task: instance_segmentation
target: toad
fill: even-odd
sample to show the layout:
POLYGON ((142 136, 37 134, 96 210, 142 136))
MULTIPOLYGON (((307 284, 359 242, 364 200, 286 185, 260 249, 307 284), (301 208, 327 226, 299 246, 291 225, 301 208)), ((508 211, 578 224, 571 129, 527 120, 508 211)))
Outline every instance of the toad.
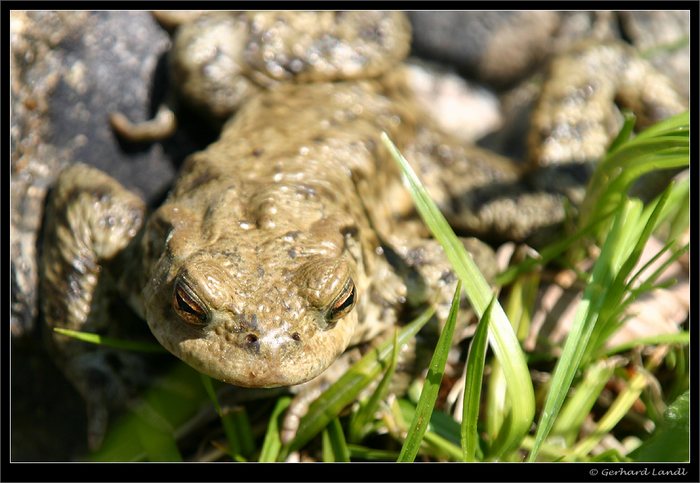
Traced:
MULTIPOLYGON (((585 164, 601 156, 610 140, 615 97, 624 101, 651 122, 684 109, 668 82, 623 45, 586 45, 554 62, 533 120, 531 139, 533 161, 527 166, 474 146, 465 146, 443 132, 416 105, 402 62, 410 50, 410 26, 400 12, 215 12, 197 16, 176 28, 170 60, 172 75, 180 96, 208 118, 223 125, 218 141, 187 159, 165 203, 148 214, 142 200, 102 172, 78 162, 61 172, 47 208, 42 267, 43 309, 48 326, 106 333, 114 323, 103 301, 106 296, 122 297, 145 322, 162 346, 196 370, 229 384, 252 388, 295 386, 321 377, 349 347, 383 338, 399 323, 405 306, 424 303, 438 293, 438 307, 445 314, 456 281, 443 252, 420 223, 394 163, 378 138, 385 131, 414 165, 430 192, 457 230, 483 238, 521 240, 561 223, 566 185, 560 177, 548 185, 529 182, 538 169, 585 164)), ((127 393, 119 373, 133 364, 133 354, 91 348, 56 334, 52 344, 63 359, 64 369, 87 402, 91 442, 96 445, 105 429, 108 409, 127 393)), ((132 126, 118 115, 112 120, 116 129, 132 139, 172 130, 173 117, 165 115, 166 123, 132 126)), ((476 253, 489 252, 485 244, 473 239, 465 243, 476 253)))

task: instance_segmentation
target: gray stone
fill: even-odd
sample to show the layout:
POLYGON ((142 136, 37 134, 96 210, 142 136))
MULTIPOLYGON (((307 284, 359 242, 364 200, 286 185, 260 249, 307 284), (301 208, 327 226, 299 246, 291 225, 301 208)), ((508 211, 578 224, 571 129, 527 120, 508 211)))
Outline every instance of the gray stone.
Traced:
POLYGON ((559 13, 547 11, 487 12, 474 11, 409 12, 413 28, 413 47, 416 54, 447 62, 456 66, 460 71, 481 81, 498 86, 510 86, 525 76, 543 59, 549 48, 549 42, 559 25, 559 13))

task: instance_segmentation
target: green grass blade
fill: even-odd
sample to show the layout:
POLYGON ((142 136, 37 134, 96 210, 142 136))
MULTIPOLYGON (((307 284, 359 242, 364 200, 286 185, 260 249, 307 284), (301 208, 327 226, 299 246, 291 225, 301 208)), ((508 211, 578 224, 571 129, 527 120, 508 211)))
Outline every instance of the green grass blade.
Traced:
POLYGON ((203 405, 207 404, 207 396, 200 382, 200 375, 188 366, 178 362, 166 376, 157 379, 143 396, 143 400, 136 405, 133 409, 111 423, 103 444, 100 450, 90 455, 90 461, 111 462, 139 461, 146 458, 153 460, 179 460, 172 449, 170 439, 177 436, 190 418, 194 417, 203 405), (153 430, 164 434, 154 437, 171 448, 157 449, 157 442, 142 438, 153 430))
POLYGON ((322 436, 322 453, 324 462, 350 462, 350 453, 345 440, 341 425, 338 418, 334 418, 324 430, 322 436))
POLYGON ((485 428, 489 445, 489 456, 494 456, 496 452, 494 445, 503 427, 507 414, 508 405, 507 392, 507 382, 504 373, 498 360, 493 360, 491 363, 491 371, 488 382, 485 409, 486 413, 485 428))
POLYGON ((647 206, 639 216, 626 220, 623 231, 627 238, 613 247, 615 257, 618 261, 614 264, 620 267, 613 276, 613 280, 604 291, 604 304, 602 304, 598 313, 598 320, 587 349, 589 356, 597 351, 620 325, 617 321, 615 316, 620 314, 620 307, 625 304, 627 283, 631 272, 637 264, 645 246, 648 240, 659 221, 672 187, 668 187, 655 202, 647 206))
MULTIPOLYGON (((633 263, 626 264, 622 269, 616 280, 611 285, 611 289, 607 296, 606 310, 602 310, 600 315, 601 323, 591 338, 589 355, 592 359, 606 353, 605 344, 609 337, 622 327, 629 316, 624 315, 632 303, 642 295, 657 289, 665 289, 675 284, 675 280, 667 280, 661 283, 656 283, 657 278, 688 249, 688 244, 672 251, 669 257, 661 264, 636 288, 632 287, 633 282, 648 268, 649 264, 668 251, 675 241, 670 241, 645 265, 630 277, 627 276, 633 263)), ((640 256, 640 252, 630 254, 630 261, 636 264, 640 256)), ((648 240, 643 233, 641 240, 648 240)), ((648 224, 652 224, 654 220, 650 220, 648 224)), ((654 337, 648 341, 653 343, 654 337)))
POLYGON ((598 230, 601 225, 609 220, 614 211, 610 211, 594 220, 589 224, 581 229, 561 240, 554 241, 546 247, 542 249, 536 258, 529 257, 517 264, 507 268, 506 270, 496 276, 495 283, 498 286, 504 286, 509 284, 519 276, 536 268, 545 265, 565 252, 575 243, 598 230))
MULTIPOLYGON (((672 248, 676 241, 669 241, 660 249, 641 267, 630 277, 626 284, 626 290, 633 290, 636 281, 640 279, 642 275, 662 257, 666 253, 672 248)), ((669 265, 669 259, 661 265, 664 271, 669 265)), ((669 257, 671 259, 670 263, 673 263, 682 252, 681 250, 675 258, 669 257)), ((654 277, 653 273, 649 278, 653 278, 654 280, 659 277, 654 277)))
POLYGON ((457 462, 461 461, 462 455, 462 449, 448 439, 433 431, 427 431, 424 435, 424 440, 429 447, 436 456, 442 459, 445 458, 457 462))
POLYGON ((541 283, 541 273, 537 271, 519 277, 511 284, 506 305, 506 312, 513 325, 518 340, 523 341, 526 339, 530 331, 533 313, 541 283))
POLYGON ((349 432, 351 441, 356 442, 360 441, 366 434, 368 425, 373 418, 380 402, 384 397, 389 389, 397 365, 398 357, 398 332, 395 330, 393 340, 393 348, 389 365, 379 385, 372 394, 367 402, 361 406, 359 410, 354 414, 350 424, 349 432))
POLYGON ((221 408, 218 402, 218 399, 215 392, 211 378, 203 374, 200 374, 200 378, 203 385, 207 394, 215 408, 217 414, 221 415, 221 408))
MULTIPOLYGON (((498 359, 492 361, 484 409, 485 415, 485 429, 489 445, 487 458, 499 460, 508 448, 508 441, 506 437, 512 432, 510 428, 513 422, 510 415, 511 403, 508 393, 508 380, 498 359)), ((521 275, 511 283, 506 307, 508 317, 513 325, 513 329, 520 341, 525 339, 529 330, 531 314, 539 288, 539 281, 540 277, 538 272, 532 272, 526 275, 521 275)))
POLYGON ((618 450, 614 449, 609 449, 588 459, 587 462, 594 463, 600 463, 605 462, 609 463, 632 462, 631 459, 621 454, 618 450))
POLYGON ((395 451, 371 448, 354 444, 348 444, 348 448, 350 453, 350 457, 352 461, 360 460, 393 462, 397 458, 399 453, 395 451))
MULTIPOLYGON (((301 420, 299 428, 295 437, 287 446, 282 449, 281 456, 285 457, 291 451, 299 449, 315 436, 346 406, 355 400, 362 389, 371 383, 381 372, 393 349, 393 342, 389 340, 380 345, 377 349, 369 352, 316 400, 311 404, 307 413, 301 420)), ((431 307, 412 322, 401 329, 398 335, 399 348, 406 344, 428 321, 433 315, 435 309, 431 307)))
MULTIPOLYGON (((456 446, 460 445, 460 424, 450 415, 440 411, 434 411, 431 416, 427 432, 433 432, 456 446)), ((409 398, 400 398, 397 403, 403 416, 403 421, 412 421, 416 408, 409 398)), ((461 459, 461 452, 457 459, 461 459)), ((404 424, 407 431, 408 425, 404 424)))
POLYGON ((563 437, 569 446, 578 435, 583 424, 608 381, 613 374, 617 364, 614 360, 605 359, 596 362, 587 369, 581 382, 575 387, 572 395, 563 406, 559 417, 552 430, 552 434, 563 437))
MULTIPOLYGON (((556 366, 529 460, 533 461, 536 457, 539 446, 550 431, 577 369, 585 359, 586 355, 591 356, 604 345, 607 338, 620 325, 616 319, 621 313, 620 309, 629 301, 629 295, 625 289, 631 272, 639 260, 644 246, 660 220, 670 193, 674 189, 671 185, 659 198, 644 209, 639 200, 628 200, 622 204, 613 220, 612 230, 606 239, 577 311, 570 334, 567 338, 562 355, 556 366)), ((578 447, 574 454, 581 456, 594 440, 593 435, 578 447)), ((618 421, 614 412, 601 427, 601 430, 618 421)), ((635 387, 639 381, 635 380, 631 386, 635 387)))
POLYGON ((418 451, 436 402, 447 359, 452 343, 452 339, 460 302, 462 282, 458 281, 448 317, 440 336, 429 366, 428 372, 420 398, 417 405, 416 414, 413 419, 397 462, 410 462, 414 461, 418 451))
POLYGON ((151 462, 178 462, 182 461, 182 457, 178 448, 172 432, 145 423, 137 426, 137 430, 138 438, 145 451, 147 460, 151 462))
POLYGON ((230 418, 224 418, 224 417, 215 392, 212 381, 208 376, 201 374, 200 378, 210 400, 214 406, 215 410, 221 420, 228 443, 227 453, 234 461, 237 456, 241 454, 241 446, 237 438, 235 429, 231 427, 230 418))
POLYGON ((583 357, 596 322, 597 316, 604 301, 604 294, 606 289, 612 281, 617 272, 614 259, 616 255, 614 247, 619 246, 623 234, 624 220, 632 216, 632 202, 621 206, 614 218, 612 228, 599 257, 595 264, 589 281, 575 315, 570 332, 567 338, 560 358, 555 367, 551 383, 538 426, 532 451, 528 458, 530 462, 535 460, 540 446, 553 427, 557 415, 568 392, 569 388, 583 357))
POLYGON ((486 351, 488 338, 488 326, 491 316, 493 304, 490 303, 477 327, 469 348, 465 372, 465 382, 463 404, 462 419, 460 435, 464 461, 472 462, 476 461, 475 457, 478 446, 478 421, 486 351))
MULTIPOLYGON (((442 246, 455 272, 463 284, 465 292, 473 308, 479 317, 483 315, 493 296, 490 286, 478 269, 470 256, 422 185, 417 175, 386 134, 382 133, 382 141, 400 168, 404 182, 412 196, 417 209, 425 223, 442 246)), ((504 450, 517 446, 529 429, 533 419, 535 409, 534 392, 526 360, 509 320, 500 304, 495 302, 489 329, 489 341, 496 358, 501 364, 508 381, 508 396, 513 403, 511 407, 512 415, 509 433, 504 440, 504 450)))
POLYGON ((690 221, 690 201, 689 178, 689 171, 686 171, 681 178, 674 181, 677 185, 676 192, 672 193, 669 200, 669 206, 675 207, 675 214, 671 214, 670 224, 668 232, 667 240, 679 240, 684 232, 688 229, 690 221))
POLYGON ((382 133, 382 139, 401 169, 404 181, 414 199, 415 205, 426 224, 443 248, 454 269, 457 271, 472 305, 479 316, 483 314, 492 297, 492 292, 489 285, 474 263, 470 256, 452 230, 447 221, 432 200, 408 162, 401 154, 385 133, 382 133))
POLYGON ((625 123, 612 148, 597 167, 590 181, 585 198, 580 208, 579 227, 587 226, 591 220, 595 220, 615 206, 626 196, 629 188, 638 177, 651 171, 681 168, 689 164, 689 113, 685 112, 667 119, 648 128, 627 142, 621 142, 629 125, 625 123))
MULTIPOLYGON (((446 459, 454 461, 462 461, 462 451, 459 446, 460 434, 460 425, 449 415, 439 411, 433 411, 430 416, 421 446, 421 454, 439 459, 446 459)), ((416 418, 417 412, 417 407, 406 398, 398 399, 398 409, 401 414, 402 427, 407 427, 405 421, 412 421, 416 418)))
MULTIPOLYGON (((244 406, 234 408, 229 412, 224 414, 222 421, 228 438, 229 432, 235 432, 236 438, 240 445, 240 450, 239 455, 245 458, 249 457, 256 449, 250 421, 244 406)), ((236 459, 240 461, 241 457, 236 459)))
POLYGON ((666 344, 689 345, 690 341, 689 332, 678 332, 680 333, 663 334, 635 339, 617 345, 609 348, 602 349, 597 356, 600 357, 606 357, 618 353, 627 351, 636 347, 661 345, 666 344))
POLYGON ((226 413, 222 409, 219 403, 211 378, 202 374, 201 379, 203 385, 215 409, 221 420, 228 443, 228 452, 232 459, 237 460, 241 457, 245 457, 252 453, 255 447, 251 430, 250 423, 244 411, 236 410, 226 413))
POLYGON ((648 383, 649 376, 642 372, 638 372, 630 380, 627 386, 618 396, 608 410, 599 421, 595 430, 590 435, 580 442, 573 448, 570 458, 581 458, 589 454, 592 449, 596 446, 605 435, 609 433, 612 429, 627 413, 648 383))
POLYGON ((668 41, 661 44, 649 47, 640 52, 641 57, 645 59, 651 59, 656 56, 666 53, 670 54, 675 52, 688 46, 690 41, 690 35, 686 34, 672 41, 668 41))
POLYGON ((689 116, 689 110, 663 120, 649 127, 637 135, 636 139, 644 139, 650 137, 665 135, 678 134, 685 137, 685 133, 689 132, 690 119, 689 116))
MULTIPOLYGON (((671 279, 657 283, 658 278, 668 269, 668 267, 677 262, 678 259, 689 250, 689 242, 684 245, 673 249, 667 259, 654 270, 644 281, 640 283, 638 287, 634 288, 628 283, 629 291, 637 298, 642 292, 648 292, 656 288, 668 288, 676 283, 675 279, 671 279)), ((672 241, 661 249, 660 253, 671 247, 675 243, 672 241)))
POLYGON ((168 353, 160 344, 139 341, 133 341, 113 338, 102 336, 98 334, 54 327, 54 332, 85 342, 112 348, 141 352, 152 353, 168 353))
POLYGON ((633 131, 636 120, 636 116, 631 112, 627 110, 622 112, 624 119, 623 125, 618 134, 611 144, 608 150, 611 153, 615 151, 622 145, 628 141, 633 131))
POLYGON ((290 397, 285 396, 278 399, 276 404, 270 416, 267 429, 258 461, 261 462, 276 462, 282 446, 280 436, 280 428, 279 419, 282 414, 292 402, 290 397))
POLYGON ((690 400, 689 391, 685 391, 664 411, 664 421, 656 430, 649 439, 631 453, 630 457, 635 461, 641 462, 645 461, 678 462, 689 461, 690 431, 690 415, 689 404, 690 400))

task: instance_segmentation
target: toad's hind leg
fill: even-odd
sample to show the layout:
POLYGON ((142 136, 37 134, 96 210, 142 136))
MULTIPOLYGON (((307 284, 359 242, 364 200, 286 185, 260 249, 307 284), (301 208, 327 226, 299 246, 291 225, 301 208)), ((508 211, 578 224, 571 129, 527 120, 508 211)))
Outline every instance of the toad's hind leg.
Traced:
POLYGON ((47 206, 42 265, 42 308, 48 328, 47 342, 58 364, 86 402, 88 417, 88 442, 91 448, 98 447, 105 432, 108 410, 125 402, 129 391, 128 385, 122 381, 125 374, 142 377, 141 360, 136 354, 108 349, 79 341, 51 330, 58 328, 113 335, 114 329, 107 316, 109 306, 107 297, 113 284, 106 266, 120 254, 139 231, 144 219, 144 204, 137 196, 129 192, 113 179, 100 171, 82 164, 74 164, 60 174, 47 206))
MULTIPOLYGON (((447 319, 457 284, 458 277, 442 246, 435 238, 417 238, 401 243, 396 243, 392 246, 395 253, 401 259, 403 267, 397 269, 405 281, 407 288, 407 302, 416 308, 430 303, 435 307, 438 320, 442 323, 447 319)), ((486 279, 491 280, 498 271, 495 253, 491 247, 475 238, 460 238, 463 246, 486 279)), ((458 325, 462 326, 471 320, 471 311, 461 310, 458 317, 458 325)), ((462 297, 462 308, 467 309, 469 305, 466 299, 462 297)))
POLYGON ((497 242, 507 240, 524 241, 536 234, 540 235, 557 228, 564 219, 563 195, 545 190, 533 189, 524 182, 521 166, 512 160, 476 146, 464 145, 451 136, 442 133, 427 123, 417 127, 415 140, 404 148, 404 154, 411 163, 431 196, 454 229, 458 232, 497 242))

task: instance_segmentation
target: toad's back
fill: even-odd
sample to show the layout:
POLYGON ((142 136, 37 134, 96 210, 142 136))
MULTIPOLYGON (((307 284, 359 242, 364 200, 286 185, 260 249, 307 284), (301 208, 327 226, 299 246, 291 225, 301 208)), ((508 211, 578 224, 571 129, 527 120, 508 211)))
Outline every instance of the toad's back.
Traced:
MULTIPOLYGON (((378 141, 382 130, 395 135, 410 128, 410 120, 406 110, 401 110, 395 102, 380 93, 378 83, 366 81, 281 86, 250 101, 224 129, 218 141, 189 159, 169 200, 202 210, 216 208, 222 191, 213 188, 212 183, 233 192, 226 201, 242 222, 262 229, 289 225, 302 230, 323 218, 351 216, 356 221, 363 217, 363 202, 374 207, 373 201, 360 197, 358 191, 369 184, 372 188, 383 192, 398 180, 395 168, 386 158, 378 141)), ((226 220, 228 226, 233 220, 230 210, 226 220)))
POLYGON ((223 130, 220 140, 186 160, 181 177, 165 204, 153 215, 145 231, 146 265, 152 265, 144 301, 147 321, 159 341, 195 367, 217 378, 245 386, 268 386, 294 384, 310 379, 330 364, 350 343, 359 342, 381 331, 391 319, 381 321, 366 314, 372 298, 362 296, 378 281, 379 241, 372 225, 383 216, 389 218, 379 198, 386 200, 386 193, 401 190, 396 169, 381 151, 379 136, 385 130, 398 139, 413 123, 397 103, 382 93, 379 81, 348 82, 280 86, 252 99, 223 130), (193 324, 182 324, 183 316, 173 318, 170 293, 182 291, 182 311, 203 316, 193 324), (354 312, 345 313, 344 308, 353 306, 356 297, 363 301, 354 312))

